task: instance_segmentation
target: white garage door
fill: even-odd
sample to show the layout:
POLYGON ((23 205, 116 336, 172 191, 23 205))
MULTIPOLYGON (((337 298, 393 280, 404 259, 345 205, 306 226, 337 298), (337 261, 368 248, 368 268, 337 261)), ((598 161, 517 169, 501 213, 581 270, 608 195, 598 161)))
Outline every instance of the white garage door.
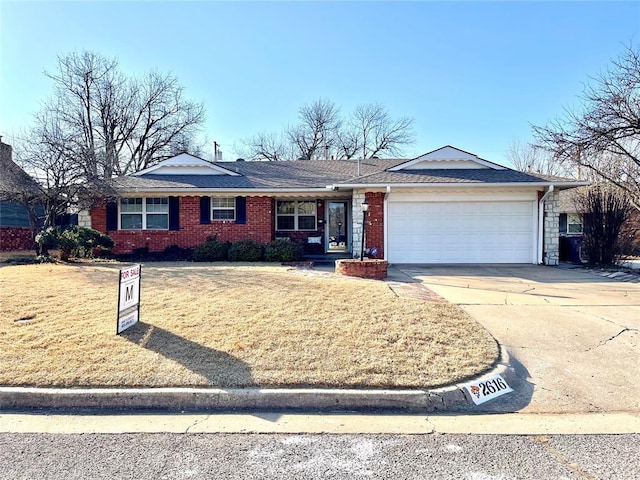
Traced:
POLYGON ((535 202, 529 201, 476 202, 390 202, 388 206, 388 258, 391 263, 532 263, 534 254, 533 249, 534 210, 535 202))

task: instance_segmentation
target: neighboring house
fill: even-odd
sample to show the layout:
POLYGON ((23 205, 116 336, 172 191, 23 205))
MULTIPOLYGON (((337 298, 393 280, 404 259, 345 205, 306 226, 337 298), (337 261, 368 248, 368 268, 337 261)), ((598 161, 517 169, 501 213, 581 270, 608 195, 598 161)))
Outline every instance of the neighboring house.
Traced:
MULTIPOLYGON (((577 206, 576 197, 583 190, 580 188, 560 192, 559 201, 559 224, 560 246, 559 257, 560 261, 569 261, 577 263, 587 260, 580 248, 583 232, 583 218, 577 206)), ((622 235, 626 236, 629 240, 628 248, 631 249, 627 253, 640 256, 640 211, 634 210, 622 228, 622 235)))
POLYGON ((123 253, 145 247, 158 252, 169 246, 192 247, 214 236, 223 241, 251 239, 263 244, 282 237, 303 243, 308 253, 339 252, 359 256, 363 216, 361 205, 366 198, 368 205, 365 247, 393 263, 535 263, 558 264, 558 191, 587 183, 514 171, 448 145, 410 160, 394 159, 252 162, 209 162, 184 153, 132 175, 115 179, 112 183, 118 198, 93 207, 90 212, 91 227, 108 234, 115 240, 115 251, 123 253))
POLYGON ((580 190, 580 188, 562 191, 559 194, 559 261, 565 261, 579 263, 586 261, 581 248, 583 232, 583 226, 582 215, 578 210, 576 203, 576 195, 580 190))
MULTIPOLYGON (((0 141, 0 250, 4 251, 15 250, 28 250, 34 248, 33 235, 35 226, 25 205, 39 196, 40 190, 37 183, 12 160, 12 147, 0 141)), ((37 205, 33 210, 36 215, 43 213, 43 208, 37 205)))

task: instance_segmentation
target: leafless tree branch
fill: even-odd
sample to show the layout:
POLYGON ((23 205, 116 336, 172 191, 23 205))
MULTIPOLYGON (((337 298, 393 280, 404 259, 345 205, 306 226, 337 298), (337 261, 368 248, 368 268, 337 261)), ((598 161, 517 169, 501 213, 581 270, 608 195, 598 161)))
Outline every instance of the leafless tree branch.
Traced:
POLYGON ((582 108, 578 111, 566 109, 563 116, 544 126, 534 126, 533 131, 538 145, 550 152, 562 163, 583 167, 597 173, 601 177, 628 192, 634 205, 640 209, 640 49, 628 46, 617 60, 613 61, 608 70, 591 79, 581 97, 582 108))

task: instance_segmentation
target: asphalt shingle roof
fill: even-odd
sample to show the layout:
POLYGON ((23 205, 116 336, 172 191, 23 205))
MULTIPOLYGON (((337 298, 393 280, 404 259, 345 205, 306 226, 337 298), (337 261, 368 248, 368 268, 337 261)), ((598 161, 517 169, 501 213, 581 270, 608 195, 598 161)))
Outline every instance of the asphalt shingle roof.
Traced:
POLYGON ((37 182, 12 160, 12 150, 10 146, 0 142, 0 198, 9 198, 17 194, 21 194, 33 196, 37 196, 41 193, 37 182))
MULTIPOLYGON (((151 173, 138 176, 127 176, 114 179, 113 184, 116 189, 206 188, 270 189, 297 188, 324 188, 330 184, 347 182, 357 178, 357 162, 349 160, 298 160, 296 161, 261 162, 222 162, 217 165, 240 174, 239 176, 223 175, 168 175, 151 173)), ((377 159, 361 161, 361 175, 369 175, 402 163, 405 160, 384 160, 377 159)))
POLYGON ((537 183, 553 181, 570 181, 572 180, 535 174, 531 174, 509 169, 500 170, 488 169, 431 169, 429 170, 413 170, 390 172, 385 171, 354 179, 353 184, 386 184, 419 183, 537 183))
POLYGON ((386 170, 406 162, 406 159, 369 159, 361 162, 360 167, 361 176, 357 175, 358 164, 357 160, 304 160, 269 162, 220 162, 216 164, 240 175, 173 175, 150 173, 138 176, 130 176, 114 179, 113 184, 117 190, 208 189, 287 189, 324 188, 328 185, 414 184, 481 183, 493 184, 506 183, 545 183, 553 181, 570 181, 572 180, 525 173, 509 169, 500 170, 488 169, 447 169, 413 170, 390 172, 386 170))

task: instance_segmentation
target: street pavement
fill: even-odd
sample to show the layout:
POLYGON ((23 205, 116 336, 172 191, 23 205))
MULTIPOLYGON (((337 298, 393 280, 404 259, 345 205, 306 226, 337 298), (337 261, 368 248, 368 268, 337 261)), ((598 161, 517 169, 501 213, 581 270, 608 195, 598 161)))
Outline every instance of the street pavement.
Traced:
POLYGON ((158 434, 123 434, 119 435, 89 434, 0 434, 0 477, 8 479, 139 479, 345 479, 364 478, 387 479, 421 479, 509 480, 514 479, 592 480, 596 479, 635 480, 639 474, 637 453, 640 446, 640 435, 497 436, 493 435, 370 435, 158 434))

